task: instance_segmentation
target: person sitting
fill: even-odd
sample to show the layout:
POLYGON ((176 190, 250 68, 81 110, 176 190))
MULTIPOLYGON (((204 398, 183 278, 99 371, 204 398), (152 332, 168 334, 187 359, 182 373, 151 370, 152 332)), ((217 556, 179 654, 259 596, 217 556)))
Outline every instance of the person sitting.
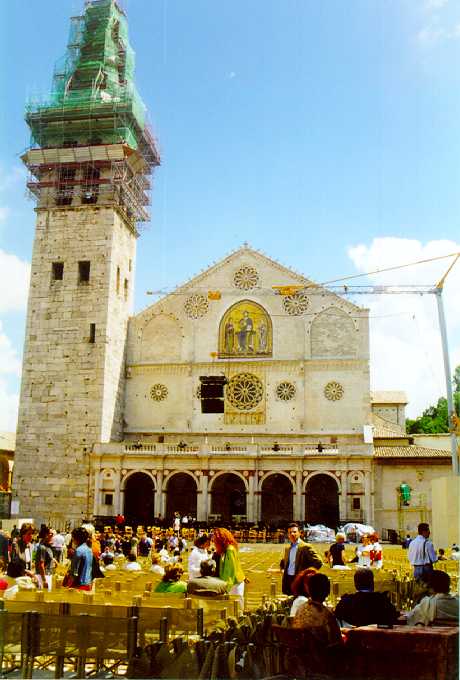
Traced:
POLYGON ((361 568, 354 573, 354 582, 357 593, 343 595, 335 610, 335 616, 341 623, 342 627, 364 626, 374 624, 391 625, 396 622, 399 613, 389 599, 387 593, 383 592, 374 592, 374 576, 371 569, 361 568))
POLYGON ((179 580, 183 573, 183 567, 179 564, 165 565, 165 573, 161 581, 157 585, 154 592, 184 593, 187 591, 187 584, 186 582, 179 580))
POLYGON ((160 563, 161 559, 158 553, 153 553, 151 558, 152 564, 150 571, 161 576, 165 575, 165 570, 161 565, 160 563))
POLYGON ((308 584, 309 579, 312 575, 317 573, 316 569, 311 567, 301 571, 294 579, 291 585, 291 591, 295 598, 291 606, 290 612, 290 616, 294 617, 299 607, 307 602, 309 597, 308 584))
POLYGON ((318 642, 324 646, 336 644, 342 644, 342 639, 340 629, 337 620, 331 611, 323 603, 330 592, 330 583, 328 578, 325 574, 317 573, 308 577, 308 588, 309 598, 307 602, 300 605, 294 617, 292 628, 308 628, 316 640, 318 642))
POLYGON ((207 560, 203 560, 200 565, 200 576, 194 578, 189 581, 187 585, 187 594, 198 595, 201 597, 212 597, 218 595, 224 595, 228 593, 227 582, 217 577, 216 576, 216 564, 214 560, 209 559, 207 560))
POLYGON ((190 553, 188 560, 188 577, 190 581, 200 576, 200 566, 203 561, 208 559, 208 549, 210 546, 210 537, 206 534, 201 534, 195 541, 194 546, 190 553))
POLYGON ((445 555, 445 551, 443 548, 439 548, 438 551, 438 561, 446 561, 447 559, 445 555))
POLYGON ((6 588, 3 588, 3 595, 4 599, 13 598, 19 590, 35 590, 37 586, 35 578, 27 575, 26 562, 20 558, 16 557, 8 563, 5 582, 6 582, 6 588))
POLYGON ((428 625, 436 620, 443 621, 452 621, 458 624, 459 616, 459 596, 450 594, 450 577, 446 572, 439 570, 434 570, 430 575, 429 580, 429 584, 434 593, 433 595, 425 596, 407 615, 407 624, 412 626, 417 625, 428 625))
POLYGON ((125 565, 125 570, 132 571, 141 571, 142 569, 141 565, 137 562, 137 557, 135 553, 134 552, 130 552, 127 556, 127 562, 125 565))
POLYGON ((460 549, 458 545, 454 544, 453 543, 451 550, 451 559, 458 561, 460 560, 460 549))
POLYGON ((100 560, 102 563, 101 569, 104 571, 111 571, 116 570, 116 567, 114 563, 114 555, 109 552, 104 552, 100 560))

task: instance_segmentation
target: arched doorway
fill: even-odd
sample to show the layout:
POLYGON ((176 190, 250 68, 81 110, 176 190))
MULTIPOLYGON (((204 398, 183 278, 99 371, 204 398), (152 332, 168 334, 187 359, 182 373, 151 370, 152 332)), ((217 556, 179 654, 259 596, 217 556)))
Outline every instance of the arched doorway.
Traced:
POLYGON ((311 477, 307 483, 306 487, 305 502, 305 510, 306 522, 311 525, 322 524, 334 529, 339 525, 339 508, 338 485, 336 481, 329 475, 325 474, 318 474, 311 477))
POLYGON ((124 513, 126 524, 130 526, 134 526, 139 525, 148 526, 152 524, 154 517, 154 500, 155 490, 153 481, 151 477, 145 473, 141 472, 136 472, 130 476, 127 480, 125 488, 124 509, 124 513))
POLYGON ((170 478, 167 485, 166 514, 166 519, 171 520, 175 512, 179 512, 182 517, 184 514, 191 515, 196 518, 197 512, 197 488, 195 480, 191 475, 184 473, 175 473, 170 478))
POLYGON ((246 491, 244 482, 238 475, 231 473, 228 473, 218 476, 213 483, 211 491, 211 514, 215 514, 220 515, 222 520, 226 522, 232 521, 232 515, 247 515, 246 504, 246 491))
POLYGON ((293 519, 293 489, 290 481, 284 474, 272 474, 264 479, 261 491, 261 519, 266 525, 279 526, 293 519))

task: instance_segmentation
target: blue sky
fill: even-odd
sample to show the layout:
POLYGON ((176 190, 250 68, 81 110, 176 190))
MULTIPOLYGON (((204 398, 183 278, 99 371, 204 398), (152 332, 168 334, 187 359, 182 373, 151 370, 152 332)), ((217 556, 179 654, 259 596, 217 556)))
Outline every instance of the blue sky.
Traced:
MULTIPOLYGON (((460 4, 453 0, 315 0, 258 0, 215 3, 210 0, 125 0, 132 44, 136 53, 136 80, 160 146, 163 163, 154 176, 152 220, 138 242, 136 311, 152 302, 144 294, 147 289, 169 289, 246 242, 319 282, 356 272, 459 250, 460 110, 460 4)), ((70 15, 80 13, 83 2, 73 0, 18 0, 0 5, 1 90, 4 96, 0 114, 0 251, 3 264, 0 342, 0 404, 4 404, 2 428, 10 427, 14 417, 25 314, 27 265, 30 261, 34 226, 33 204, 24 197, 25 176, 19 157, 30 139, 22 116, 26 98, 49 91, 54 61, 65 52, 70 15)), ((433 300, 389 299, 368 302, 373 316, 373 386, 377 389, 407 389, 414 410, 418 412, 444 390, 433 300)), ((460 275, 454 271, 445 293, 453 365, 460 362, 460 330, 456 300, 460 291, 460 275)), ((444 261, 429 267, 418 267, 384 281, 431 284, 445 269, 444 261)))

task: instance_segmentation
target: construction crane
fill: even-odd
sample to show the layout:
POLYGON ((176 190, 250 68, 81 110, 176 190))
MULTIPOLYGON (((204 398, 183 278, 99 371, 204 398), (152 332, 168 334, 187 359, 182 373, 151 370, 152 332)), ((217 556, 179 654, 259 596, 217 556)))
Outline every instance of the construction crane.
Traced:
MULTIPOLYGON (((435 295, 437 304, 438 316, 442 347, 448 409, 448 418, 451 448, 452 468, 454 475, 459 475, 459 448, 456 436, 460 434, 460 423, 459 414, 456 414, 453 400, 452 383, 445 315, 442 293, 444 289, 445 281, 460 257, 460 252, 417 261, 339 278, 321 283, 312 283, 277 285, 265 289, 257 288, 257 295, 270 295, 293 296, 303 293, 324 295, 324 290, 339 295, 380 295, 384 294, 399 295, 435 295), (374 275, 449 258, 453 258, 447 270, 435 285, 351 285, 347 283, 340 283, 367 276, 374 275)), ((219 300, 223 291, 207 291, 208 300, 219 300)), ((190 289, 186 287, 171 292, 177 295, 190 294, 190 289)), ((169 293, 164 290, 147 291, 147 295, 164 295, 169 293)), ((223 292, 240 295, 240 291, 229 290, 223 292)))

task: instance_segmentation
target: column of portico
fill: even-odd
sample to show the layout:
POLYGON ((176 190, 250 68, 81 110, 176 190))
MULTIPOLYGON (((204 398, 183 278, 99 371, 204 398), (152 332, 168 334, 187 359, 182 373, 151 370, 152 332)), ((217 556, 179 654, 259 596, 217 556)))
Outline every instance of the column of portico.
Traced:
POLYGON ((246 511, 248 522, 258 522, 260 518, 260 496, 257 490, 257 485, 258 481, 255 475, 251 473, 248 479, 248 489, 246 501, 246 511))
POLYGON ((302 488, 302 471, 298 470, 295 477, 295 487, 293 509, 293 519, 300 521, 304 521, 305 517, 305 503, 302 503, 303 499, 302 488))
POLYGON ((208 502, 209 504, 208 481, 208 471, 206 470, 201 473, 200 479, 200 487, 198 492, 197 501, 197 521, 207 521, 209 511, 208 502))
POLYGON ((156 475, 157 483, 157 492, 155 495, 155 501, 154 505, 155 509, 155 516, 161 515, 163 518, 165 515, 166 499, 166 495, 163 489, 163 484, 164 474, 162 470, 159 470, 156 475))
POLYGON ((370 524, 372 517, 372 505, 371 484, 370 471, 364 471, 364 509, 365 513, 364 522, 366 524, 370 524))
POLYGON ((344 520, 348 518, 348 487, 348 471, 341 471, 341 494, 339 497, 339 506, 340 520, 344 520))
POLYGON ((124 494, 121 492, 122 478, 121 468, 118 472, 118 479, 115 484, 114 501, 114 515, 122 515, 124 510, 123 506, 124 494))

